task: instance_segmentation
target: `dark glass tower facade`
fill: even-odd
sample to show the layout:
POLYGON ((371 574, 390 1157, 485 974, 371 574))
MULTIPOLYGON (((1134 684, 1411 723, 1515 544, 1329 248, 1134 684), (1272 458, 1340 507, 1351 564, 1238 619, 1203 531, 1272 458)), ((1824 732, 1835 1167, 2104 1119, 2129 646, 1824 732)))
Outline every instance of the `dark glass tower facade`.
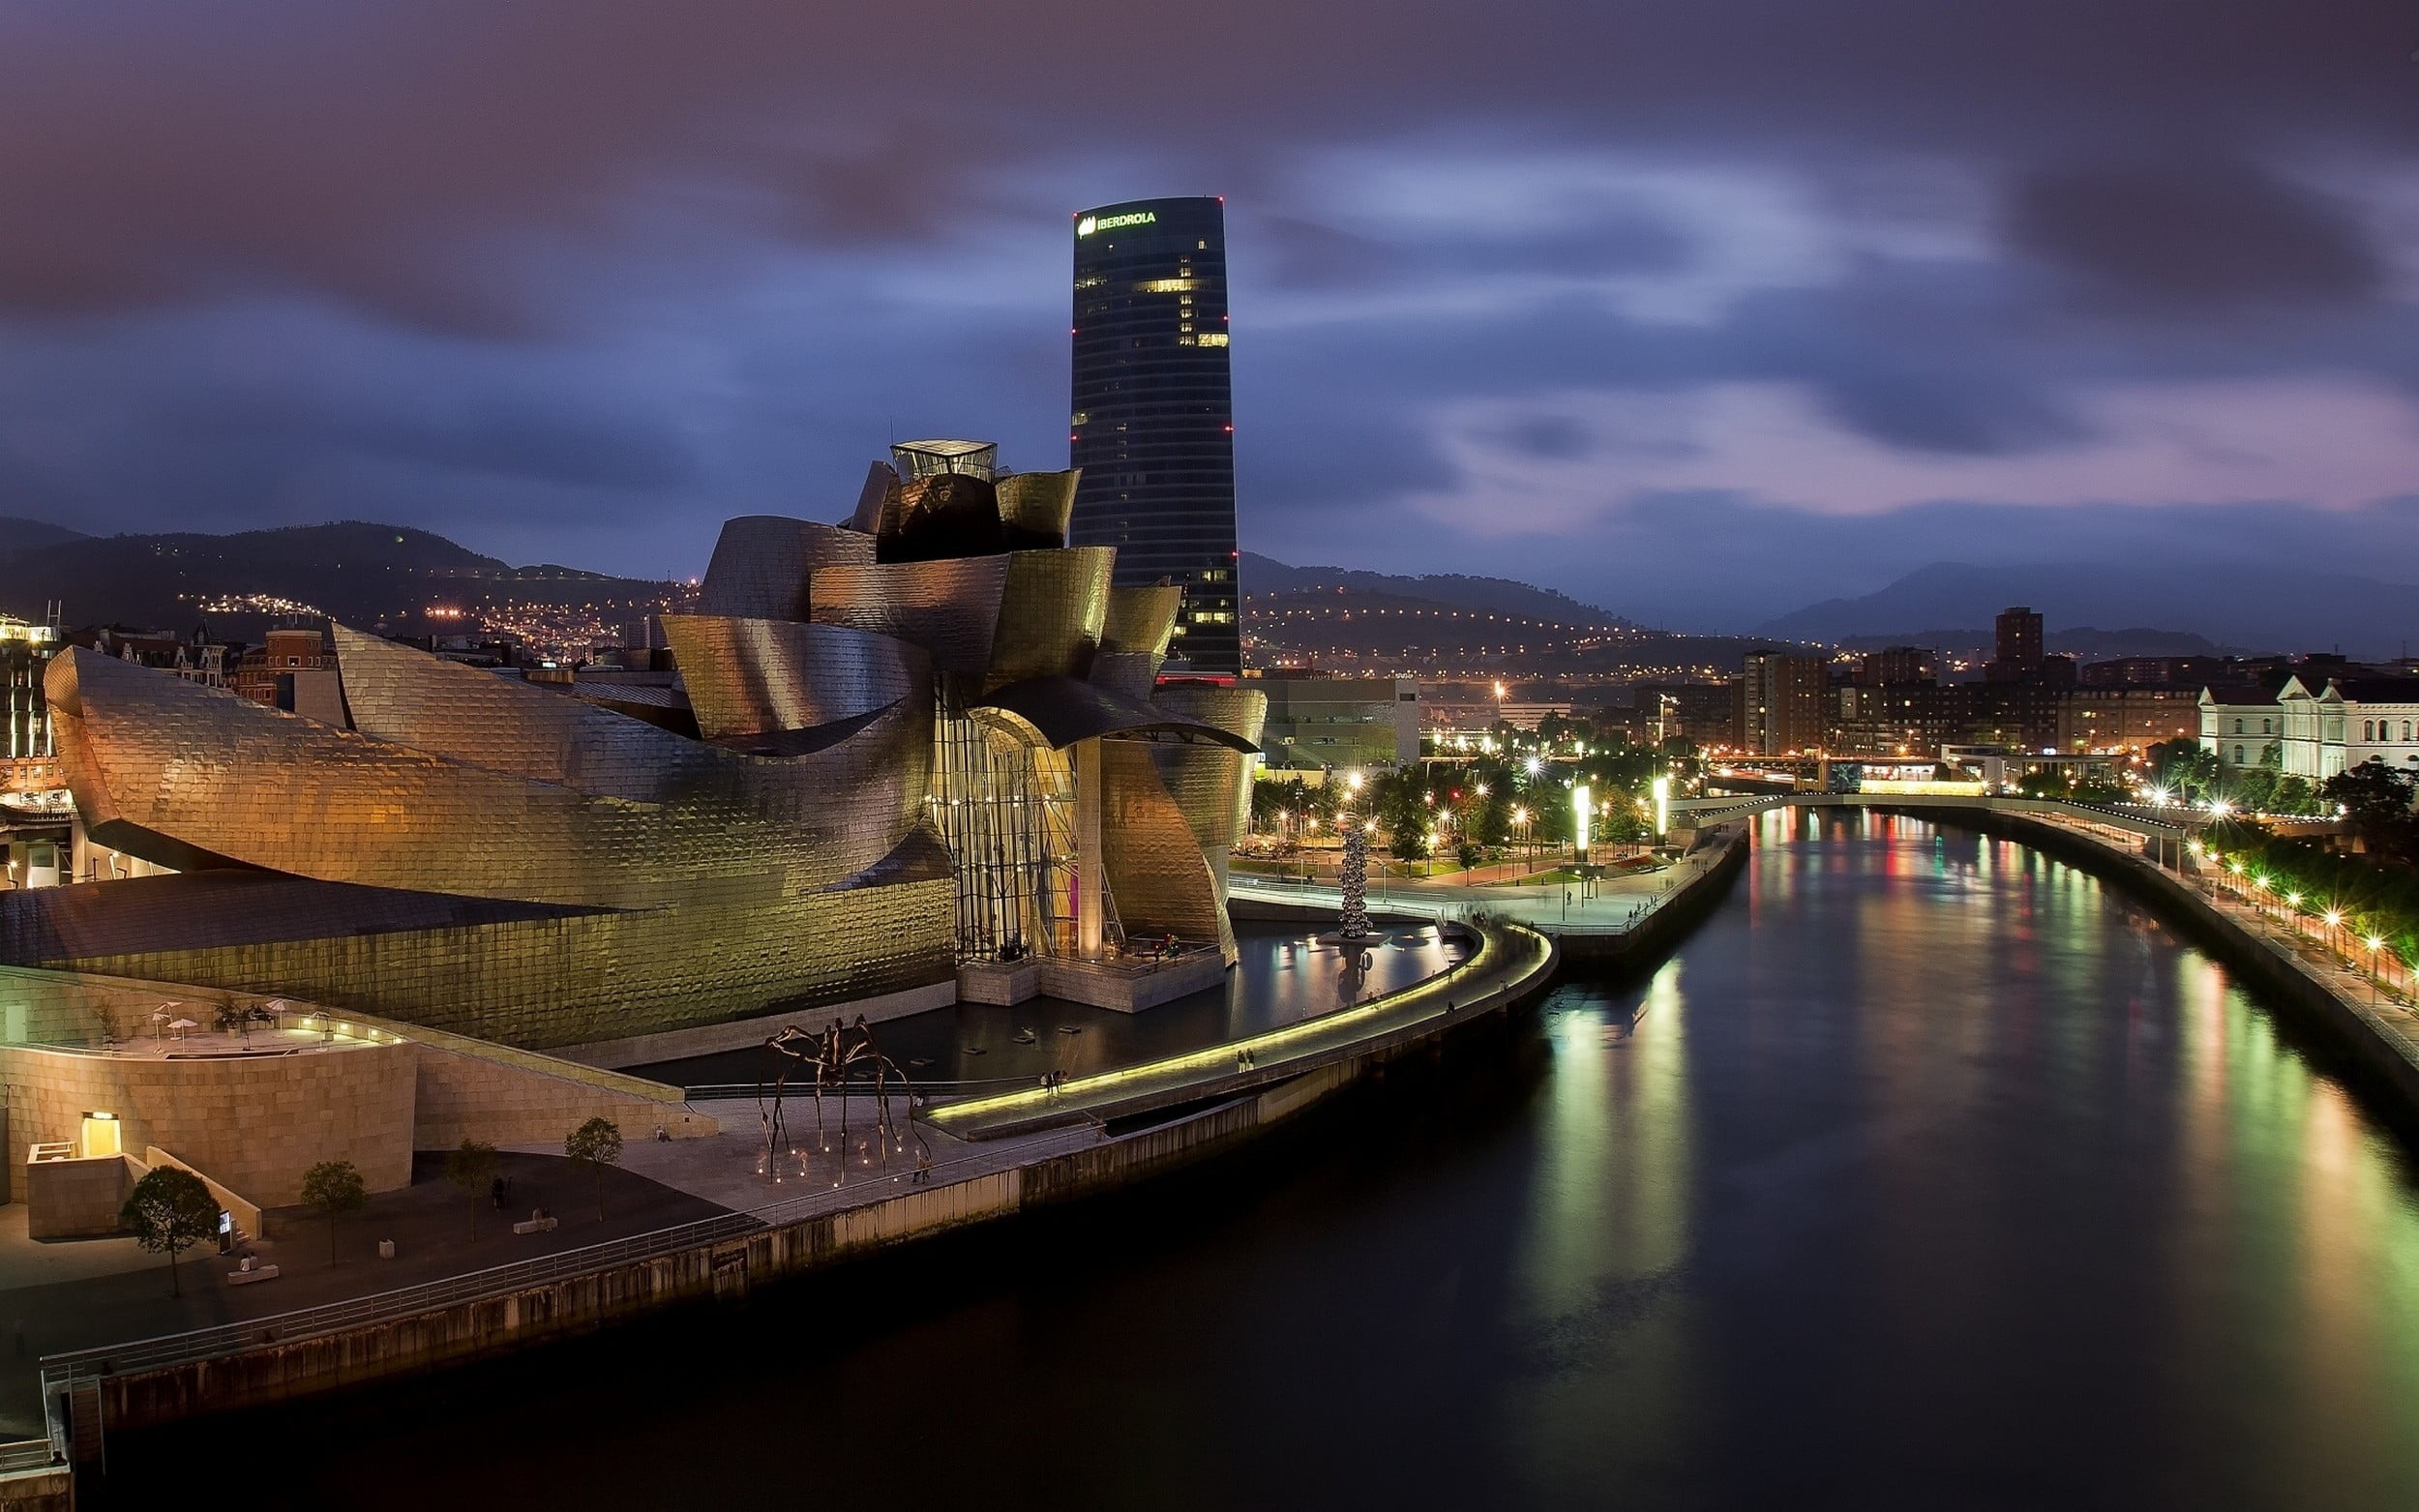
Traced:
POLYGON ((1117 547, 1116 583, 1136 586, 1170 579, 1186 589, 1170 654, 1200 675, 1233 676, 1241 670, 1223 202, 1212 196, 1128 201, 1083 212, 1074 221, 1074 256, 1071 465, 1083 469, 1072 517, 1071 543, 1117 547))

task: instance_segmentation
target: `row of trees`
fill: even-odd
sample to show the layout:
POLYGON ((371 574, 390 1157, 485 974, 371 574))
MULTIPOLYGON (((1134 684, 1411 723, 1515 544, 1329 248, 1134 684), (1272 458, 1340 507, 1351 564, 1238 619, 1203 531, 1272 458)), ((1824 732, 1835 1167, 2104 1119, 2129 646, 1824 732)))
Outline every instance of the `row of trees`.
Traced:
MULTIPOLYGON (((1369 777, 1356 795, 1334 779, 1313 786, 1298 778, 1255 783, 1251 808, 1255 831, 1297 838, 1319 831, 1332 833, 1342 814, 1377 823, 1379 836, 1398 859, 1423 860, 1443 846, 1453 846, 1465 866, 1475 864, 1476 855, 1525 841, 1560 845, 1572 840, 1571 786, 1585 781, 1604 812, 1592 826, 1592 838, 1603 844, 1629 844, 1650 838, 1642 806, 1658 772, 1675 763, 1642 748, 1616 747, 1571 761, 1537 765, 1517 755, 1482 754, 1458 762, 1433 762, 1369 777)), ((1694 763, 1681 761, 1684 777, 1694 763)))
MULTIPOLYGON (((177 1261, 180 1253, 218 1234, 222 1208, 204 1181, 184 1169, 162 1165, 138 1179, 122 1207, 120 1218, 145 1251, 168 1257, 172 1294, 182 1295, 177 1261)), ((301 1205, 329 1223, 329 1263, 336 1264, 338 1221, 367 1208, 370 1198, 363 1174, 353 1163, 340 1160, 319 1163, 307 1170, 301 1187, 301 1205)), ((605 1220, 603 1170, 622 1159, 623 1136, 613 1121, 600 1116, 587 1119, 565 1138, 565 1154, 575 1166, 590 1171, 595 1183, 598 1222, 605 1220)), ((488 1195, 501 1169, 501 1155, 492 1143, 466 1139, 446 1157, 444 1179, 470 1198, 471 1232, 475 1238, 479 1197, 488 1195)))
POLYGON ((2180 801, 2195 803, 2223 800, 2248 812, 2313 816, 2334 813, 2335 803, 2323 792, 2323 785, 2282 771, 2270 747, 2270 761, 2257 766, 2226 769, 2214 753, 2190 738, 2153 744, 2145 753, 2145 763, 2153 781, 2180 801))

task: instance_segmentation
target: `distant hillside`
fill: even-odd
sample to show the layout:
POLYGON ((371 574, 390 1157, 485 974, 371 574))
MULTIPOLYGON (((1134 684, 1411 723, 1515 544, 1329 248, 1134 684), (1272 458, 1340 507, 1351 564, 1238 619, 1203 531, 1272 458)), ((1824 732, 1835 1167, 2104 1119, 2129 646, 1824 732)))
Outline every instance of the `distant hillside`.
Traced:
POLYGON ((88 538, 80 532, 45 521, 15 517, 0 517, 0 552, 59 544, 64 542, 88 538))
POLYGON ((1247 553, 1241 560, 1246 639, 1256 664, 1295 663, 1332 670, 1384 669, 1441 679, 1623 678, 1706 679, 1737 672, 1743 654, 1769 640, 1682 635, 1639 628, 1633 621, 1562 594, 1512 580, 1453 575, 1408 577, 1325 567, 1298 568, 1247 553))
POLYGON ((1296 567, 1246 551, 1239 558, 1241 585, 1247 595, 1345 590, 1511 614, 1563 624, 1628 627, 1632 622, 1598 607, 1581 603, 1563 593, 1513 580, 1453 574, 1422 576, 1393 575, 1326 566, 1296 567))
POLYGON ((498 623, 537 607, 590 610, 602 618, 666 598, 670 585, 552 566, 521 568, 476 553, 425 530, 357 521, 215 535, 189 533, 88 537, 48 525, 21 531, 0 523, 0 610, 34 618, 56 600, 69 626, 111 623, 183 631, 205 625, 215 634, 248 639, 285 613, 310 612, 394 630, 477 629, 482 608, 498 623), (463 618, 427 616, 432 608, 463 610, 463 618))
MULTIPOLYGON (((2098 562, 2006 567, 1938 564, 1919 570, 1867 596, 1824 601, 1763 624, 1761 634, 1836 642, 1856 639, 1932 644, 1941 633, 1916 627, 1986 626, 2006 607, 2023 604, 2042 613, 2051 637, 2090 625, 2157 625, 2165 632, 2261 653, 2340 650, 2352 656, 2391 657, 2419 637, 2419 588, 2289 563, 2164 566, 2158 563, 2098 562)), ((1987 644, 1990 637, 1966 630, 1962 644, 1987 644)), ((2111 636, 2138 637, 2161 632, 2124 631, 2111 636)))

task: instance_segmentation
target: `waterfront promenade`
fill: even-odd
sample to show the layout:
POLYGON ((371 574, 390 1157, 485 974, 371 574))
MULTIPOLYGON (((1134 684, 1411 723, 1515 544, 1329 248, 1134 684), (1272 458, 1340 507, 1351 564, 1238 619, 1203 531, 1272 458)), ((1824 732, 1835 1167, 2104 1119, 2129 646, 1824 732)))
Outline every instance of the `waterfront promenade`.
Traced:
MULTIPOLYGON (((598 1326, 669 1305, 742 1295, 750 1286, 865 1251, 1116 1187, 1226 1148, 1305 1110, 1396 1056, 1542 990, 1556 964, 1552 943, 1519 924, 1479 918, 1448 926, 1474 935, 1478 948, 1442 975, 1337 1011, 1216 1046, 1140 1061, 1058 1084, 924 1107, 910 1123, 903 1098, 886 1140, 870 1097, 840 1103, 826 1098, 820 1136, 811 1096, 789 1099, 786 1139, 768 1143, 752 1096, 699 1103, 722 1122, 721 1134, 678 1142, 632 1141, 617 1180, 646 1184, 706 1210, 694 1221, 389 1290, 375 1290, 376 1267, 354 1269, 372 1291, 291 1311, 217 1312, 213 1326, 48 1354, 40 1363, 51 1442, 65 1453, 73 1423, 141 1427, 407 1374, 598 1326)), ((78 1437, 79 1460, 102 1451, 78 1437)))

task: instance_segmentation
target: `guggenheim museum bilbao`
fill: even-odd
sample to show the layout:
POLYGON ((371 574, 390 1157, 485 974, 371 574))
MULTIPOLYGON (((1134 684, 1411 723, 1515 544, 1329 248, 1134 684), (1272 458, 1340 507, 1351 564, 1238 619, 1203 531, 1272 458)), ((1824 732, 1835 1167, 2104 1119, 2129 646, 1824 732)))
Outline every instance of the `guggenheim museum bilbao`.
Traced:
POLYGON ((169 872, 8 895, 0 904, 0 957, 14 965, 297 998, 487 1041, 617 1064, 762 1037, 751 1018, 847 1003, 877 1018, 970 997, 1003 1002, 1038 991, 1128 1008, 1215 982, 1235 958, 1224 903, 1225 858, 1246 800, 1264 697, 1233 686, 1160 679, 1181 590, 1111 587, 1114 549, 1065 544, 1077 474, 1000 472, 991 445, 939 440, 894 447, 844 525, 756 516, 725 524, 695 613, 663 621, 678 674, 657 686, 526 681, 334 626, 342 722, 308 719, 84 649, 60 654, 46 677, 61 761, 89 838, 169 872))

